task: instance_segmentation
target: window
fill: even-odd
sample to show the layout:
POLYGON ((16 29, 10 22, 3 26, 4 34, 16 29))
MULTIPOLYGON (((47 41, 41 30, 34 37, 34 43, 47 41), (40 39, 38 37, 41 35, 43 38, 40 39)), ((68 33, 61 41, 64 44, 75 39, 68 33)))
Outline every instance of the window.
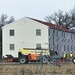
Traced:
POLYGON ((69 50, 69 45, 68 47, 68 52, 69 50))
POLYGON ((10 50, 15 50, 14 44, 10 44, 10 50))
POLYGON ((69 33, 67 33, 67 39, 69 39, 69 33))
POLYGON ((49 30, 49 37, 50 35, 50 28, 49 30))
POLYGON ((73 48, 71 45, 71 50, 72 52, 73 48))
POLYGON ((57 51, 58 49, 58 43, 57 45, 57 51))
POLYGON ((36 36, 41 36, 41 29, 36 29, 36 36))
POLYGON ((56 31, 56 37, 58 37, 58 31, 56 31))
POLYGON ((9 32, 10 36, 14 36, 14 30, 10 30, 10 34, 9 32))
POLYGON ((36 44, 36 49, 41 49, 41 44, 36 44))
POLYGON ((62 31, 62 38, 65 38, 65 33, 66 32, 62 31))
POLYGON ((64 46, 64 52, 65 50, 65 44, 64 46))
POLYGON ((74 48, 75 50, 75 45, 74 48))
POLYGON ((73 39, 73 35, 71 33, 71 41, 73 39))
POLYGON ((74 36, 74 41, 75 39, 75 34, 74 36))
POLYGON ((63 37, 63 30, 62 32, 62 39, 63 37))
POLYGON ((64 39, 65 37, 65 31, 64 33, 64 39))
POLYGON ((50 43, 49 45, 49 50, 50 48, 50 43))

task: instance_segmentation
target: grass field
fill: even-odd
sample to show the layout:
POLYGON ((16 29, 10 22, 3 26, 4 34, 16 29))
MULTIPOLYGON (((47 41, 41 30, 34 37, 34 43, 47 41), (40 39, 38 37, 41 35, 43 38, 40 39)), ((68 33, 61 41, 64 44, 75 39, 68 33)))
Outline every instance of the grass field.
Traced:
POLYGON ((46 64, 40 65, 42 64, 26 64, 20 65, 22 64, 0 64, 0 75, 75 75, 75 64, 69 63, 71 64, 62 64, 61 67, 55 66, 51 65, 53 66, 50 66, 46 64))

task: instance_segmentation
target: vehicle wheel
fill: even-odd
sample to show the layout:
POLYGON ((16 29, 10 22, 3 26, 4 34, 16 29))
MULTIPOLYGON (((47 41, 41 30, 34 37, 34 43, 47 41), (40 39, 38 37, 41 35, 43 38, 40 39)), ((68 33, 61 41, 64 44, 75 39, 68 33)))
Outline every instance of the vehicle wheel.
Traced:
POLYGON ((23 64, 27 64, 28 63, 28 59, 25 57, 20 57, 19 60, 20 63, 23 64))
POLYGON ((75 65, 75 56, 72 60, 72 61, 75 65))
POLYGON ((42 58, 42 62, 46 64, 47 62, 43 59, 42 58))

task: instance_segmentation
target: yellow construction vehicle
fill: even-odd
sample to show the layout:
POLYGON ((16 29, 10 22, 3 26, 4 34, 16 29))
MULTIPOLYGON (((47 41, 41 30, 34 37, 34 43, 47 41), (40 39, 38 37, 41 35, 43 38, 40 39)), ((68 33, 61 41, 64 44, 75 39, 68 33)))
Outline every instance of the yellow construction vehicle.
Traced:
POLYGON ((19 50, 18 54, 19 62, 22 64, 26 63, 25 64, 29 62, 30 61, 37 61, 35 60, 39 61, 39 58, 36 57, 38 57, 42 54, 43 55, 50 55, 49 50, 45 49, 33 49, 27 48, 23 48, 19 50))

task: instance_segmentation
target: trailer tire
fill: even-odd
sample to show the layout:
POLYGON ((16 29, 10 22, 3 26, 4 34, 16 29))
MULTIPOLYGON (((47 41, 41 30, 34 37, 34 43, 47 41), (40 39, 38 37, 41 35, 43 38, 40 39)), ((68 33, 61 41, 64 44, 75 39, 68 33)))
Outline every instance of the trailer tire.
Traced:
POLYGON ((27 64, 29 62, 27 58, 28 57, 23 56, 19 58, 19 62, 22 64, 27 64))
POLYGON ((72 60, 72 61, 75 65, 75 56, 72 60))

